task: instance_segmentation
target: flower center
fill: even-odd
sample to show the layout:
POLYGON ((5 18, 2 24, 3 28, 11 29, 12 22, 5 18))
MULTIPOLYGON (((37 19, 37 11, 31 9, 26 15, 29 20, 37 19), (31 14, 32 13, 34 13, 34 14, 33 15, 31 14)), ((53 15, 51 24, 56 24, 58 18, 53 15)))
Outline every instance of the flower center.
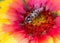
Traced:
MULTIPOLYGON (((24 27, 25 27, 25 30, 28 34, 30 34, 30 35, 39 35, 44 33, 45 34, 49 29, 53 28, 53 27, 55 23, 54 23, 54 20, 55 19, 54 16, 53 16, 54 14, 52 14, 52 12, 49 11, 46 11, 46 10, 42 9, 42 11, 40 12, 38 10, 36 10, 37 12, 34 12, 32 13, 32 12, 29 12, 28 15, 25 17, 26 21, 25 21, 25 24, 24 27), (39 12, 39 13, 38 13, 39 12), (35 14, 35 15, 34 15, 35 14)), ((34 11, 34 10, 33 10, 34 11)))
POLYGON ((33 27, 34 26, 38 26, 43 25, 41 24, 46 22, 46 19, 44 15, 39 15, 41 16, 37 16, 32 22, 33 27))

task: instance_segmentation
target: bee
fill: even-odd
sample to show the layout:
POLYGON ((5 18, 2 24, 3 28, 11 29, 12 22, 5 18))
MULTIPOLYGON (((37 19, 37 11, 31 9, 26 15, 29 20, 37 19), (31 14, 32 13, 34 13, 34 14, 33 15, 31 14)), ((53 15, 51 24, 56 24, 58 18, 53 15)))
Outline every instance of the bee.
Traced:
POLYGON ((29 24, 33 21, 32 20, 36 18, 39 14, 40 13, 44 10, 44 7, 40 7, 40 8, 33 10, 25 19, 25 23, 29 24))

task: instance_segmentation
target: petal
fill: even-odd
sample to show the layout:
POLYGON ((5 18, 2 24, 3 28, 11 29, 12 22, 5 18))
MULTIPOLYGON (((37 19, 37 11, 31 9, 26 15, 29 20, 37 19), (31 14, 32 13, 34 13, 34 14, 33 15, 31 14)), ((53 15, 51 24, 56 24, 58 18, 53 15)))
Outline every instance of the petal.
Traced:
POLYGON ((42 36, 43 37, 39 40, 40 42, 38 43, 54 43, 53 38, 52 37, 48 35, 46 35, 42 36))
POLYGON ((56 0, 58 1, 54 0, 53 1, 51 0, 48 1, 47 6, 48 4, 49 7, 49 4, 48 3, 50 3, 51 4, 49 8, 49 9, 53 11, 57 11, 60 10, 60 6, 59 3, 60 5, 60 0, 56 0))
POLYGON ((60 26, 60 16, 58 16, 57 18, 56 16, 55 22, 57 26, 60 26))

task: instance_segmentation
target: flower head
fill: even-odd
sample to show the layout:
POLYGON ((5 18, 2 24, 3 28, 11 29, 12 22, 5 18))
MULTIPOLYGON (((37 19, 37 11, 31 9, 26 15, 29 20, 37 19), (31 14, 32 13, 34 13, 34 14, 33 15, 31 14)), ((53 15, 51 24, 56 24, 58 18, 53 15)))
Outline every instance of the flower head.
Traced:
MULTIPOLYGON (((11 4, 9 4, 9 7, 6 11, 5 9, 3 13, 6 12, 6 16, 7 23, 5 22, 5 18, 4 19, 4 22, 0 22, 3 24, 1 29, 3 29, 1 30, 5 33, 8 33, 7 37, 8 36, 9 36, 8 40, 3 38, 5 37, 5 36, 1 39, 7 40, 6 43, 10 43, 7 41, 11 41, 11 39, 12 37, 13 43, 60 43, 60 39, 59 41, 60 37, 60 31, 59 33, 60 29, 60 23, 59 18, 60 20, 59 12, 58 12, 60 9, 60 4, 59 6, 60 2, 59 0, 56 1, 56 0, 51 1, 53 0, 13 0, 15 1, 11 4), (11 35, 11 38, 10 37, 11 35), (15 40, 16 39, 18 40, 15 40), (15 41, 17 42, 14 42, 15 41)), ((7 4, 3 7, 8 6, 7 4)), ((5 17, 4 15, 2 16, 5 17)), ((1 43, 3 42, 2 40, 1 43)), ((2 9, 1 11, 3 11, 2 9)))

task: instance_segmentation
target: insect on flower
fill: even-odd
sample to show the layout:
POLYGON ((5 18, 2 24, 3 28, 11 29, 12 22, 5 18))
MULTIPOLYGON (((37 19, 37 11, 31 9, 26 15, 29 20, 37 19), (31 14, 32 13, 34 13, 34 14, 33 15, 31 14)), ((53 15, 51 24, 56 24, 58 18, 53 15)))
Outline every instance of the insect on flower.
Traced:
POLYGON ((39 7, 41 8, 36 9, 29 14, 25 19, 25 23, 26 23, 30 24, 34 18, 35 19, 39 14, 39 13, 43 11, 44 9, 44 7, 39 7))

